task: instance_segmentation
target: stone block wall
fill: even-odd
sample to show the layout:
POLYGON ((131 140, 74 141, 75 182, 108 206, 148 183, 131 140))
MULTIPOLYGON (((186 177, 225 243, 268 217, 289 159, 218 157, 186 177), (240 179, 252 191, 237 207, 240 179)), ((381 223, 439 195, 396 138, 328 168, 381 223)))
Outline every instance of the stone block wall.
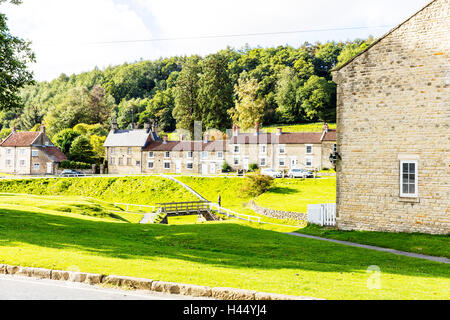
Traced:
POLYGON ((435 0, 418 13, 378 42, 367 51, 333 74, 333 79, 338 85, 337 117, 338 127, 337 138, 338 150, 342 157, 337 166, 337 223, 339 228, 345 230, 360 230, 446 234, 450 232, 450 83, 450 9, 449 0, 435 0), (418 158, 418 183, 419 197, 411 199, 400 197, 400 158, 418 158))

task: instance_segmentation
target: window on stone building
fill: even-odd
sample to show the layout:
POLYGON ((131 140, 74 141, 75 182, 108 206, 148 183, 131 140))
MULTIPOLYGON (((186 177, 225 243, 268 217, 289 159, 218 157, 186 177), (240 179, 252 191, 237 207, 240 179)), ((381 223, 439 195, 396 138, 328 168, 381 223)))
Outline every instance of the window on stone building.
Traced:
POLYGON ((279 154, 285 154, 285 146, 284 145, 280 145, 279 148, 279 154))
POLYGON ((310 157, 306 157, 305 159, 305 163, 307 167, 311 167, 312 165, 312 158, 310 157))
POLYGON ((166 169, 170 169, 170 162, 164 162, 164 168, 166 169))
POLYGON ((11 160, 6 160, 6 166, 9 166, 7 167, 11 166, 11 160))
POLYGON ((148 169, 153 169, 154 167, 154 162, 153 161, 149 161, 148 164, 148 169))
POLYGON ((266 166, 266 158, 261 158, 260 161, 260 166, 266 166))
POLYGON ((260 145, 260 153, 262 154, 266 154, 267 150, 267 146, 265 145, 260 145))
POLYGON ((188 162, 187 165, 187 169, 193 169, 193 163, 192 162, 188 162))
POLYGON ((32 157, 37 157, 38 155, 38 151, 37 150, 33 150, 32 153, 32 157))
POLYGON ((23 167, 25 166, 25 160, 20 160, 20 166, 23 167))
POLYGON ((189 158, 193 158, 193 152, 192 151, 188 151, 187 153, 187 157, 189 158))
POLYGON ((208 152, 207 151, 203 151, 202 154, 202 159, 206 159, 208 156, 208 152))
POLYGON ((40 164, 39 163, 35 163, 33 166, 34 170, 39 170, 40 164))
POLYGON ((154 152, 150 151, 148 154, 148 158, 154 158, 154 152))
POLYGON ((285 162, 286 164, 285 159, 285 158, 279 158, 279 166, 285 166, 285 162))
POLYGON ((136 166, 140 166, 140 161, 136 161, 136 166))
POLYGON ((131 147, 127 147, 127 154, 131 154, 132 152, 132 148, 131 147))
POLYGON ((110 153, 113 154, 115 153, 115 148, 113 147, 110 148, 110 153))
POLYGON ((239 153, 239 145, 234 145, 233 150, 234 153, 239 153))
POLYGON ((132 162, 132 159, 131 158, 127 158, 127 166, 131 166, 132 162))
POLYGON ((115 158, 112 158, 111 156, 110 161, 110 165, 115 165, 115 158))
POLYGON ((6 154, 11 154, 11 149, 9 148, 6 149, 6 154))
POLYGON ((223 159, 223 152, 222 151, 218 151, 217 154, 217 158, 222 159, 223 159))
POLYGON ((418 197, 418 160, 401 160, 400 163, 400 197, 418 197))
POLYGON ((123 165, 123 158, 119 158, 118 161, 118 165, 120 165, 118 166, 123 165))
POLYGON ((168 152, 165 152, 165 158, 170 158, 170 152, 166 151, 168 152))
POLYGON ((306 154, 312 154, 312 150, 313 146, 311 145, 306 145, 306 154))
POLYGON ((239 159, 240 158, 236 157, 234 159, 234 165, 239 165, 239 159))

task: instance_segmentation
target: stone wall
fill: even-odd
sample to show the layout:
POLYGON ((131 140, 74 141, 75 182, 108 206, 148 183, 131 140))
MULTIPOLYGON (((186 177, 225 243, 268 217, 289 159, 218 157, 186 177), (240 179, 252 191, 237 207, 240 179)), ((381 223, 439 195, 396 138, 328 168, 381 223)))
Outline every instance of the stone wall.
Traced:
POLYGON ((421 11, 382 39, 367 51, 333 74, 333 79, 338 85, 337 117, 338 127, 337 133, 338 151, 343 158, 337 165, 337 224, 340 229, 400 232, 420 232, 436 234, 448 234, 450 230, 450 89, 450 41, 449 0, 437 0, 432 2, 421 11), (419 197, 410 199, 400 197, 400 159, 418 159, 418 183, 419 197))
POLYGON ((307 220, 307 214, 305 213, 289 212, 285 211, 275 210, 264 208, 254 203, 254 201, 250 201, 251 206, 252 210, 253 210, 258 214, 268 217, 280 219, 291 219, 299 221, 303 221, 307 220))

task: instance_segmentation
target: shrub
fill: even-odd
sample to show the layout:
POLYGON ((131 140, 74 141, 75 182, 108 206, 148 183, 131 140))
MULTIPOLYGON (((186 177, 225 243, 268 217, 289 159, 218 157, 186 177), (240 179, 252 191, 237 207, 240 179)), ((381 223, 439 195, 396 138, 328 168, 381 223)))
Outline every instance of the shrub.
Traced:
POLYGON ((89 140, 86 137, 82 136, 78 136, 73 142, 70 148, 70 159, 77 161, 91 162, 93 161, 94 153, 91 145, 89 140))
POLYGON ((224 162, 222 166, 222 172, 228 173, 226 172, 231 172, 232 170, 231 166, 226 162, 224 162))
POLYGON ((59 166, 60 169, 91 169, 92 165, 88 163, 65 160, 61 162, 59 166))
POLYGON ((255 163, 251 163, 249 166, 249 170, 253 172, 254 172, 259 169, 259 166, 255 163))
POLYGON ((254 173, 246 175, 244 185, 241 191, 245 194, 252 197, 256 197, 264 193, 270 189, 273 183, 274 179, 272 177, 258 173, 254 173))

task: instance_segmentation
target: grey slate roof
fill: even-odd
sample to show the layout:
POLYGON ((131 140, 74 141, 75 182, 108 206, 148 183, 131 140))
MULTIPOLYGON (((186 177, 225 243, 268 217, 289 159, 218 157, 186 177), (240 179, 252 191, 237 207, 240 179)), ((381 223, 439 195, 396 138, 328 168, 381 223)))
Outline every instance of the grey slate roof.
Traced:
POLYGON ((135 130, 111 130, 104 144, 104 147, 145 147, 147 143, 155 139, 155 135, 150 131, 143 129, 139 129, 135 130))

